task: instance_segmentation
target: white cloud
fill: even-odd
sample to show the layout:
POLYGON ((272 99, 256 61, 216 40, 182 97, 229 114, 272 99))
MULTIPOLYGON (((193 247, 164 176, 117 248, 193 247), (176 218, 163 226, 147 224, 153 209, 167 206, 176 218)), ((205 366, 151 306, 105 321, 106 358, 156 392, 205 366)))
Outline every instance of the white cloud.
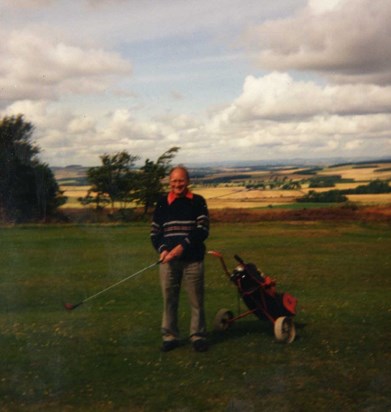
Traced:
POLYGON ((133 118, 130 112, 124 109, 122 110, 115 111, 110 119, 104 132, 108 139, 115 141, 126 142, 142 141, 151 140, 157 141, 163 138, 162 128, 156 122, 141 121, 133 118))
POLYGON ((39 8, 45 6, 51 5, 56 1, 54 0, 4 0, 5 4, 10 7, 33 9, 34 8, 39 8))
POLYGON ((391 2, 387 0, 343 0, 327 3, 318 1, 309 1, 309 7, 290 17, 268 21, 248 31, 245 40, 252 49, 259 51, 258 64, 263 68, 278 70, 310 70, 321 73, 336 82, 361 82, 387 84, 391 83, 391 49, 388 42, 391 37, 391 2), (332 5, 324 8, 325 4, 332 5))
POLYGON ((245 6, 237 0, 141 1, 111 0, 84 0, 74 4, 64 0, 18 0, 0 3, 0 13, 9 16, 0 29, 0 115, 23 113, 36 127, 35 138, 42 149, 42 157, 51 165, 78 163, 88 165, 98 164, 100 155, 125 150, 145 158, 155 158, 172 146, 181 146, 178 162, 273 159, 278 158, 350 155, 386 155, 391 150, 391 50, 389 46, 391 7, 388 0, 274 0, 249 0, 245 6), (235 41, 240 31, 247 33, 243 38, 252 53, 246 54, 235 41), (256 57, 257 67, 245 60, 245 56, 256 57))
POLYGON ((230 105, 213 116, 207 127, 207 132, 212 136, 220 136, 221 142, 224 141, 224 150, 229 149, 244 153, 262 156, 268 153, 278 156, 294 155, 295 157, 325 154, 334 155, 352 153, 363 155, 370 146, 372 152, 376 146, 389 148, 391 140, 391 87, 382 87, 374 85, 342 85, 338 86, 320 85, 307 81, 296 81, 286 73, 273 73, 260 78, 248 77, 245 81, 242 94, 230 105))
POLYGON ((91 93, 104 90, 112 84, 113 78, 120 75, 129 76, 131 72, 131 65, 117 54, 99 49, 83 49, 79 47, 62 43, 53 39, 24 31, 14 31, 5 36, 0 49, 1 58, 0 63, 0 90, 2 90, 0 101, 10 101, 22 99, 45 99, 50 98, 55 99, 65 94, 72 94, 91 93))
POLYGON ((385 87, 364 84, 352 85, 320 85, 310 81, 295 81, 289 74, 275 72, 259 78, 250 76, 245 79, 242 94, 228 107, 214 119, 214 123, 235 123, 261 120, 288 121, 292 119, 303 119, 321 114, 327 115, 336 114, 341 116, 361 114, 390 113, 391 109, 391 86, 385 87))
POLYGON ((82 134, 92 132, 96 131, 95 130, 95 123, 92 117, 88 116, 83 116, 81 117, 75 118, 71 120, 68 126, 68 131, 73 134, 82 134))
POLYGON ((32 123, 36 129, 36 133, 41 137, 45 130, 56 129, 59 131, 66 130, 68 122, 74 117, 68 110, 59 110, 53 109, 50 101, 40 100, 21 100, 12 104, 4 111, 4 115, 14 115, 23 114, 26 120, 32 123))
POLYGON ((308 5, 314 14, 321 14, 332 11, 333 10, 343 1, 341 0, 309 0, 308 5))

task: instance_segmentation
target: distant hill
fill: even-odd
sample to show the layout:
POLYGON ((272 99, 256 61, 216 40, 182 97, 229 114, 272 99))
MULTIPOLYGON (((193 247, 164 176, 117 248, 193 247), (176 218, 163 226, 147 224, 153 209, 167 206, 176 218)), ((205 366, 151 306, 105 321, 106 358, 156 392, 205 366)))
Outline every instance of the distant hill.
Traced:
POLYGON ((339 165, 361 164, 368 163, 387 163, 391 162, 391 155, 381 157, 355 157, 349 158, 345 157, 323 158, 303 158, 281 159, 256 160, 242 161, 238 160, 238 161, 233 160, 225 161, 202 163, 204 162, 192 163, 186 164, 190 168, 222 168, 263 167, 279 167, 283 166, 302 167, 307 167, 311 166, 316 167, 327 167, 339 165))
MULTIPOLYGON (((314 175, 321 174, 327 170, 334 170, 349 167, 353 169, 359 169, 372 168, 377 169, 376 172, 386 172, 390 169, 381 169, 380 165, 391 165, 391 158, 373 159, 355 159, 352 162, 345 158, 327 159, 299 159, 249 162, 222 162, 215 164, 193 164, 188 166, 193 183, 205 184, 232 183, 243 182, 250 179, 258 180, 260 175, 269 174, 271 178, 275 179, 279 176, 286 176, 296 180, 306 175, 309 177, 314 175)), ((59 184, 65 186, 83 186, 88 184, 86 174, 89 167, 76 164, 63 167, 52 167, 52 170, 59 184)), ((388 173, 384 173, 386 179, 389 178, 388 173)))
POLYGON ((75 186, 80 186, 88 184, 86 177, 86 173, 89 168, 79 165, 70 165, 65 167, 52 167, 51 169, 53 172, 57 181, 60 185, 75 186))

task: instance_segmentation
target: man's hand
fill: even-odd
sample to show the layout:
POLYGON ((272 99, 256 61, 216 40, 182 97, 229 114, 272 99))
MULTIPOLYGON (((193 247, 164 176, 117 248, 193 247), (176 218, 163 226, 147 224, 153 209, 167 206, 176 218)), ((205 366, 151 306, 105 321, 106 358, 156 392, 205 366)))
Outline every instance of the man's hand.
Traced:
POLYGON ((160 253, 159 260, 160 263, 165 263, 164 261, 169 252, 166 250, 164 250, 164 251, 160 253))
POLYGON ((170 251, 171 252, 166 251, 162 252, 160 256, 160 259, 162 263, 167 263, 174 259, 174 258, 179 257, 182 255, 183 251, 184 250, 182 245, 177 245, 177 246, 170 251))

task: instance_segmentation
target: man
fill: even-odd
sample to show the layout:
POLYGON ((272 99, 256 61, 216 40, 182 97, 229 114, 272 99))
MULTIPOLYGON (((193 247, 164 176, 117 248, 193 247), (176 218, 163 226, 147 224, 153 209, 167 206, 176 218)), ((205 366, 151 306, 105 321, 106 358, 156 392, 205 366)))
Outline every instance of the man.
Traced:
POLYGON ((178 310, 180 289, 183 282, 188 295, 191 311, 190 338, 194 351, 203 352, 207 350, 205 314, 204 309, 204 263, 205 247, 204 242, 207 238, 209 233, 209 221, 207 205, 205 200, 202 196, 192 193, 188 188, 190 181, 188 170, 183 166, 173 167, 169 175, 170 192, 158 201, 153 217, 151 228, 151 242, 159 254, 161 263, 159 267, 160 279, 164 305, 162 323, 163 344, 161 350, 167 352, 179 347, 178 310))

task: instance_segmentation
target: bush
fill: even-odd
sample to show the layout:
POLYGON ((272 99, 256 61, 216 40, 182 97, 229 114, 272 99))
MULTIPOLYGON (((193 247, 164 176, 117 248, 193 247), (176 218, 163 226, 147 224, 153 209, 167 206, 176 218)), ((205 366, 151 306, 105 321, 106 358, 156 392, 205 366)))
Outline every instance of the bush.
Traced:
POLYGON ((373 181, 372 181, 367 185, 361 185, 355 188, 356 189, 351 189, 343 191, 344 194, 373 194, 390 193, 391 191, 391 187, 389 186, 389 182, 377 179, 373 181))
POLYGON ((332 190, 324 192, 318 192, 311 190, 309 193, 301 198, 297 199, 298 202, 304 202, 327 203, 340 203, 345 202, 348 200, 346 196, 338 190, 332 190))
POLYGON ((333 175, 331 176, 318 176, 314 177, 309 180, 309 187, 312 188, 317 188, 334 187, 336 183, 340 181, 342 176, 338 175, 333 175))

